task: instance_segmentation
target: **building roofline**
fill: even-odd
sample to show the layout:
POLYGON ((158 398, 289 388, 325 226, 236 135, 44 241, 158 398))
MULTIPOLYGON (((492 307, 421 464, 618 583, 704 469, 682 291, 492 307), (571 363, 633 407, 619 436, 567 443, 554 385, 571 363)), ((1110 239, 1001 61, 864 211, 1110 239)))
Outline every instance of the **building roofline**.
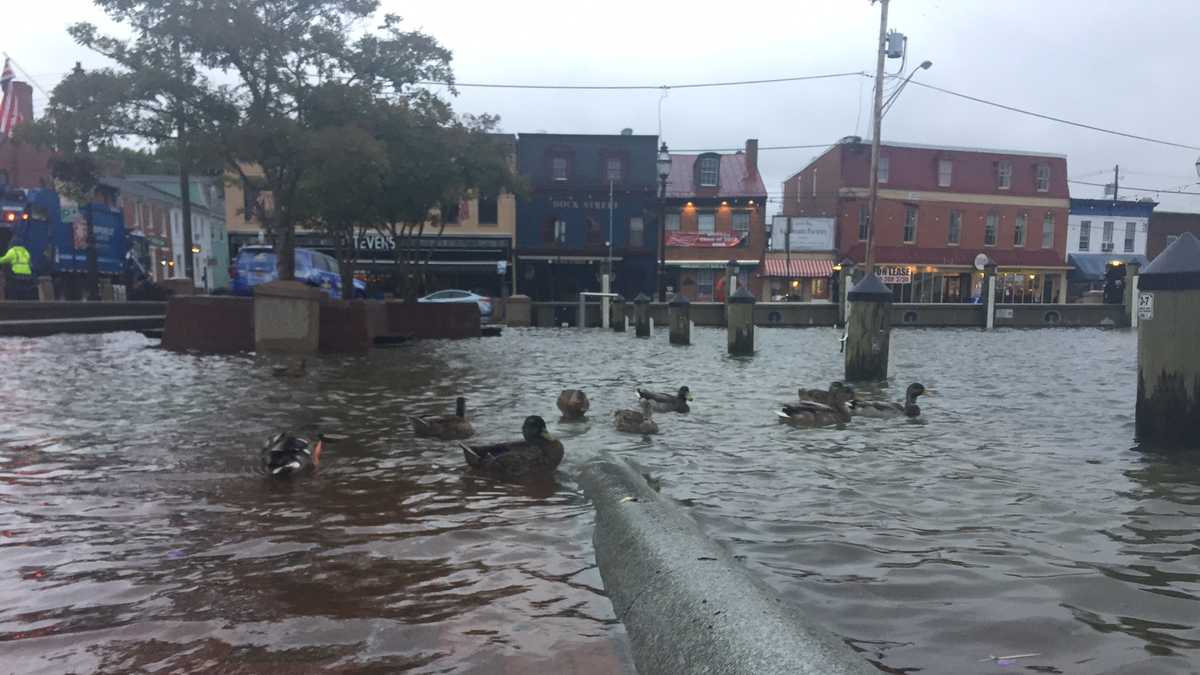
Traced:
POLYGON ((794 178, 811 166, 826 155, 834 148, 844 144, 841 140, 832 144, 818 155, 811 159, 808 163, 798 170, 784 179, 783 183, 785 183, 793 178, 794 178))
MULTIPOLYGON (((1005 155, 1016 155, 1042 158, 1067 159, 1065 154, 1019 150, 964 146, 934 145, 889 141, 885 140, 881 142, 881 147, 894 147, 915 149, 940 150, 1005 155)), ((863 139, 863 144, 871 144, 871 139, 863 139)))
POLYGON ((519 132, 518 134, 514 134, 518 140, 523 137, 559 137, 582 138, 623 138, 646 139, 657 139, 658 135, 644 134, 634 134, 626 135, 618 133, 612 134, 594 134, 572 133, 524 132, 519 132))

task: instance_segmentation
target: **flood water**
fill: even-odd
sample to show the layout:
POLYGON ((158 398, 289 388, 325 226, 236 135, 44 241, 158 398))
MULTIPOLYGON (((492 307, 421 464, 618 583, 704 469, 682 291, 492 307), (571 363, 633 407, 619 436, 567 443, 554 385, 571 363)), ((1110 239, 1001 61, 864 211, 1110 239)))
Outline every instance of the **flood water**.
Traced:
POLYGON ((897 399, 910 381, 920 381, 939 395, 922 400, 922 421, 857 419, 843 429, 799 429, 777 424, 771 409, 803 386, 820 386, 841 375, 835 330, 759 330, 759 354, 747 360, 724 356, 724 331, 699 328, 691 348, 596 330, 508 329, 502 338, 414 343, 360 357, 320 357, 299 381, 274 378, 267 357, 172 355, 136 334, 0 340, 5 385, 0 391, 0 670, 23 673, 92 672, 632 672, 626 636, 605 595, 591 548, 593 510, 575 481, 584 462, 608 452, 636 461, 715 538, 800 608, 890 672, 1194 673, 1200 660, 1200 467, 1133 447, 1136 337, 1126 330, 898 330, 893 333, 892 384, 876 394, 897 399), (451 444, 413 438, 403 415, 449 411, 460 392, 482 440, 516 438, 524 415, 541 413, 565 442, 568 456, 551 484, 507 485, 469 476, 451 444), (286 482, 266 481, 257 471, 257 450, 267 436, 280 429, 346 435, 326 450, 318 476, 286 482), (690 416, 658 416, 663 434, 648 441, 612 430, 609 410, 632 405, 635 386, 672 389, 687 383, 696 397, 690 416), (558 423, 554 397, 564 387, 583 387, 593 399, 591 423, 558 423), (988 658, 1037 653, 1002 664, 988 658))

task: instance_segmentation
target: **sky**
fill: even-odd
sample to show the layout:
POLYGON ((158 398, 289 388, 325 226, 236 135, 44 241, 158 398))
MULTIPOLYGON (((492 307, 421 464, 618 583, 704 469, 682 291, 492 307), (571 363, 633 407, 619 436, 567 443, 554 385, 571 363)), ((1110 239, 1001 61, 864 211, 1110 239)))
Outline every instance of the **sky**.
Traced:
MULTIPOLYGON (((380 0, 384 10, 404 17, 406 26, 431 34, 452 51, 459 82, 542 84, 678 84, 874 71, 880 7, 866 0, 792 0, 788 2, 657 2, 614 0, 589 6, 540 0, 509 2, 380 0)), ((1109 129, 1200 147, 1200 56, 1200 1, 1157 0, 1135 3, 1116 0, 891 0, 888 26, 908 36, 908 69, 927 59, 934 65, 913 80, 1014 106, 1109 129)), ((716 88, 608 92, 460 88, 452 103, 459 112, 499 114, 504 132, 617 133, 626 126, 638 133, 659 134, 675 149, 741 147, 749 137, 763 145, 826 145, 848 135, 870 136, 871 81, 861 76, 810 81, 716 88)), ((1161 209, 1200 212, 1200 195, 1176 195, 1125 187, 1200 192, 1196 166, 1200 151, 1117 137, 1005 111, 910 85, 884 120, 884 141, 1036 151, 1067 155, 1070 179, 1098 183, 1111 182, 1114 165, 1121 165, 1122 198, 1154 197, 1161 209)), ((6 3, 5 24, 29 27, 0 33, 0 47, 47 92, 79 60, 86 67, 106 66, 105 59, 74 44, 64 29, 80 19, 108 25, 89 0, 6 3)), ((760 151, 760 168, 772 198, 781 197, 782 181, 805 166, 821 149, 760 151)), ((1073 197, 1100 197, 1103 188, 1071 183, 1073 197)), ((887 72, 897 72, 900 60, 888 60, 887 72)), ((35 91, 35 106, 44 105, 44 96, 35 91)))

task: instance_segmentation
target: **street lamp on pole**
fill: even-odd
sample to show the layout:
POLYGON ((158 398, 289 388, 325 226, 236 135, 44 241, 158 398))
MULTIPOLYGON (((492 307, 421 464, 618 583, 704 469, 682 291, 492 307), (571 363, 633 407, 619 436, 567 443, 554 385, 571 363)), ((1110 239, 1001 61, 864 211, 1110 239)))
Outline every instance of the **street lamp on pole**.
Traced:
POLYGON ((671 165, 671 159, 667 145, 664 141, 660 147, 657 158, 657 168, 659 180, 658 218, 659 240, 657 280, 658 296, 659 302, 666 302, 665 275, 665 231, 665 207, 666 187, 671 165))
POLYGON ((882 106, 881 116, 886 115, 902 91, 917 73, 919 70, 927 70, 933 66, 932 61, 925 60, 910 72, 910 73, 890 96, 882 106))

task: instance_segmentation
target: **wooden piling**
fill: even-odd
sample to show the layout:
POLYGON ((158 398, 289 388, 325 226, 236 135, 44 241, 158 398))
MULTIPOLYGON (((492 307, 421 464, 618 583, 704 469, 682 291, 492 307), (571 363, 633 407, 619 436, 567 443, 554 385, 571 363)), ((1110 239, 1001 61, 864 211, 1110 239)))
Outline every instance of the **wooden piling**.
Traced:
POLYGON ((691 324, 690 315, 690 301, 681 293, 677 293, 668 305, 669 323, 669 340, 671 344, 689 345, 691 324))
POLYGON ((854 382, 883 381, 887 377, 889 353, 892 292, 873 272, 865 275, 848 293, 848 299, 851 306, 847 322, 847 336, 845 350, 845 380, 854 382))
POLYGON ((1200 450, 1200 351, 1196 347, 1196 339, 1200 334, 1200 240, 1190 233, 1184 233, 1140 273, 1137 307, 1138 325, 1138 381, 1136 407, 1136 433, 1139 441, 1157 446, 1200 450))
POLYGON ((650 337, 651 333, 650 326, 649 306, 650 298, 643 293, 639 293, 634 300, 635 333, 637 337, 650 337))
POLYGON ((610 314, 609 323, 614 332, 624 332, 626 329, 626 320, 625 299, 619 293, 613 300, 610 306, 610 314))
POLYGON ((727 327, 728 353, 732 355, 754 355, 755 345, 753 314, 755 299, 746 287, 742 287, 728 298, 727 311, 727 327))

